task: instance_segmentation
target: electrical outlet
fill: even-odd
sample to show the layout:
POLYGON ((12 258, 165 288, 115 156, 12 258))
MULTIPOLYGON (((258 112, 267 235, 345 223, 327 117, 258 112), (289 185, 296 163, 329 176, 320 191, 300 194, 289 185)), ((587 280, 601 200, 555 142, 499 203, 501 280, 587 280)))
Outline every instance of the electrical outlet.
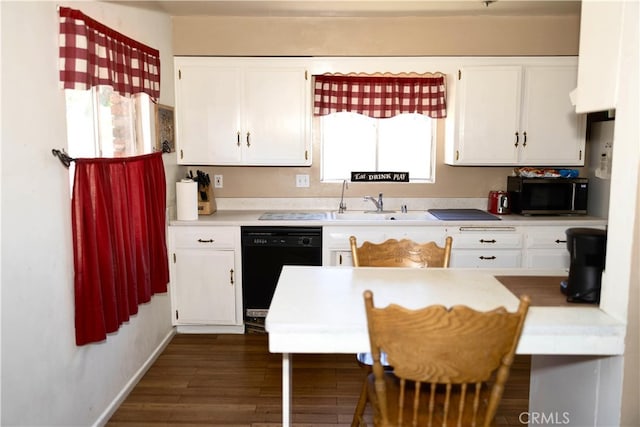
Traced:
POLYGON ((223 175, 214 175, 214 188, 223 188, 223 175))
POLYGON ((309 187, 309 175, 307 174, 299 174, 301 175, 296 175, 296 187, 309 187))

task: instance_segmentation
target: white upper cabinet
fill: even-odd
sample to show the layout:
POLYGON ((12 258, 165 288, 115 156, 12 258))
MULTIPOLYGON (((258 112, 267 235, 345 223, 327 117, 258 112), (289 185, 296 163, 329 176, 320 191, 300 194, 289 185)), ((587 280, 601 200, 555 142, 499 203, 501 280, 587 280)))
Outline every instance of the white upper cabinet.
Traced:
POLYGON ((579 166, 584 164, 585 117, 576 114, 570 102, 569 92, 575 87, 577 68, 574 58, 549 58, 536 63, 512 65, 475 65, 462 68, 458 75, 454 111, 454 123, 449 130, 446 143, 445 163, 455 165, 579 166))
POLYGON ((519 126, 521 99, 521 66, 481 66, 479 67, 466 67, 459 73, 457 107, 457 143, 446 163, 457 164, 517 164, 518 151, 515 145, 519 126))
POLYGON ((310 111, 310 76, 303 60, 275 59, 217 58, 200 57, 196 58, 175 57, 176 91, 176 147, 179 164, 210 165, 258 165, 287 166, 311 164, 310 111))
POLYGON ((601 111, 615 109, 617 99, 621 49, 622 24, 625 5, 626 1, 583 0, 581 6, 581 14, 578 79, 576 94, 576 112, 581 113, 601 111))
POLYGON ((584 155, 586 128, 586 116, 576 114, 569 97, 569 92, 576 86, 577 66, 548 65, 550 66, 530 66, 525 68, 524 83, 524 98, 521 124, 522 140, 519 163, 527 165, 566 166, 584 166, 584 155))

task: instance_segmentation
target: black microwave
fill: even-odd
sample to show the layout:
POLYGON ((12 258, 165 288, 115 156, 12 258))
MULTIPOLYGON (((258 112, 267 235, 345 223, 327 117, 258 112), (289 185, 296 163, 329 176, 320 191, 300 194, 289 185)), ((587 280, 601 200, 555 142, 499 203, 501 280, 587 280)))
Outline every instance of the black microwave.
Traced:
POLYGON ((527 215, 583 215, 587 213, 588 178, 530 178, 509 176, 507 182, 507 189, 512 212, 527 215))

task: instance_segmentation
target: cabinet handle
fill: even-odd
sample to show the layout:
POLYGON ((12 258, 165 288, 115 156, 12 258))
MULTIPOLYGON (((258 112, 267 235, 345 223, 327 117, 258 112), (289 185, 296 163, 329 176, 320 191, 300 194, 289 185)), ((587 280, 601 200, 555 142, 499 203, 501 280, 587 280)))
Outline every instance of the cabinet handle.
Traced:
POLYGON ((206 239, 208 240, 201 239, 196 240, 201 243, 212 243, 215 241, 212 239, 206 239))
POLYGON ((247 147, 250 147, 250 132, 247 132, 246 135, 246 143, 247 147))
POLYGON ((556 243, 567 243, 567 241, 565 240, 556 239, 555 242, 556 243))
POLYGON ((527 134, 526 130, 523 134, 523 147, 526 147, 527 143, 527 134))
POLYGON ((496 243, 496 240, 494 239, 489 240, 481 239, 478 241, 481 243, 496 243))
POLYGON ((342 254, 339 255, 338 265, 342 265, 343 263, 343 261, 342 254))
POLYGON ((232 268, 230 271, 230 284, 233 285, 234 283, 234 271, 232 268))
POLYGON ((239 131, 237 131, 237 146, 239 147, 241 144, 241 140, 240 142, 241 136, 241 132, 239 131))
POLYGON ((479 259, 482 260, 493 260, 497 258, 494 256, 484 257, 486 256, 480 256, 479 259))
POLYGON ((519 143, 519 134, 516 130, 515 135, 516 138, 515 143, 515 147, 518 147, 519 143))

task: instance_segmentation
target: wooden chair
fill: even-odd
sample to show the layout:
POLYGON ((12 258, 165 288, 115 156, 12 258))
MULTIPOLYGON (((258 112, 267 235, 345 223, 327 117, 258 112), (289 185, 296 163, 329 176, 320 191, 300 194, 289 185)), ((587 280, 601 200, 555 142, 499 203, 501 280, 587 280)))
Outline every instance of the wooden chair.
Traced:
POLYGON ((492 423, 506 383, 530 302, 529 297, 521 297, 518 311, 512 314, 502 307, 486 312, 479 312, 465 306, 458 306, 448 309, 443 306, 432 306, 416 310, 410 310, 393 304, 383 308, 375 308, 372 291, 365 291, 364 296, 373 360, 373 373, 369 375, 367 396, 373 407, 375 426, 488 426, 492 423), (394 371, 385 370, 379 360, 384 350, 394 371))
MULTIPOLYGON (((452 244, 452 237, 446 236, 444 247, 440 247, 434 241, 422 244, 406 239, 401 240, 391 239, 379 244, 366 241, 358 248, 356 236, 349 236, 350 244, 354 267, 414 267, 418 268, 433 267, 449 267, 452 244)), ((352 427, 358 426, 364 413, 367 401, 367 384, 364 380, 360 396, 353 416, 352 427)), ((371 371, 373 361, 370 353, 359 353, 357 357, 358 362, 367 372, 367 376, 371 371)), ((385 359, 383 353, 383 365, 388 366, 385 359)))
POLYGON ((395 239, 390 239, 382 243, 378 244, 365 241, 359 248, 357 245, 357 240, 355 236, 349 236, 354 268, 363 266, 374 267, 448 267, 449 265, 452 243, 452 239, 449 235, 445 241, 445 247, 440 247, 434 242, 430 242, 422 244, 414 242, 408 239, 403 239, 399 241, 395 239))

